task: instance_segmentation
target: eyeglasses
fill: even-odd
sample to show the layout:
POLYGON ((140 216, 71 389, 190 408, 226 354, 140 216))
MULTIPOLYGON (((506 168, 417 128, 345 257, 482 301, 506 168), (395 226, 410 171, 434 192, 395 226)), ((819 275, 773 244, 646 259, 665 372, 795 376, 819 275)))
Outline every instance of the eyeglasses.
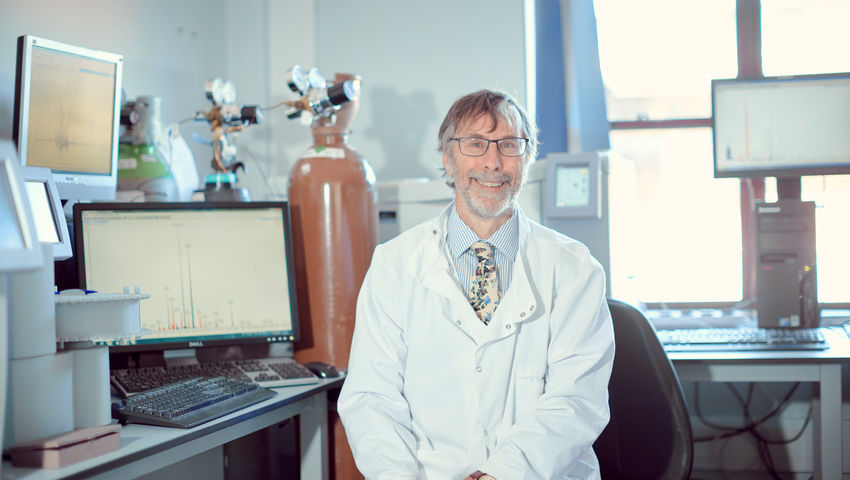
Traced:
POLYGON ((469 156, 483 156, 488 149, 491 143, 496 143, 499 153, 504 156, 515 157, 523 155, 525 153, 528 142, 528 138, 523 138, 511 137, 494 140, 478 137, 458 137, 449 139, 449 140, 458 142, 459 149, 461 154, 469 156))

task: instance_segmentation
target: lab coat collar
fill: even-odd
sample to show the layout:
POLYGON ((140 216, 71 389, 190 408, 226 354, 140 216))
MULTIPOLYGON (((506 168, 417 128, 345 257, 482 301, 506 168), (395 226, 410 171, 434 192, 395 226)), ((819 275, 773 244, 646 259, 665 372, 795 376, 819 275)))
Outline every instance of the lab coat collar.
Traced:
POLYGON ((423 286, 447 298, 451 310, 445 313, 479 345, 500 339, 513 334, 517 331, 520 324, 537 317, 539 302, 531 286, 525 251, 528 246, 529 234, 532 228, 530 220, 524 215, 520 208, 516 206, 519 225, 519 246, 513 269, 513 279, 489 325, 482 324, 473 311, 460 287, 450 260, 450 254, 446 240, 446 229, 447 221, 453 205, 449 205, 440 216, 425 224, 425 238, 419 241, 408 257, 405 268, 417 278, 423 286))

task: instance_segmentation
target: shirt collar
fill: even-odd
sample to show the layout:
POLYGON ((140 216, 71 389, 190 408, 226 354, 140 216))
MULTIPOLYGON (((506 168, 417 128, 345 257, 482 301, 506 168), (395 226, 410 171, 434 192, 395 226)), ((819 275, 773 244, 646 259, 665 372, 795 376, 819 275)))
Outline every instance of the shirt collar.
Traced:
POLYGON ((515 259, 518 247, 518 237, 519 233, 517 209, 515 207, 511 216, 506 223, 499 228, 489 239, 480 239, 476 233, 460 218, 453 202, 446 226, 446 239, 448 247, 453 259, 458 259, 475 241, 484 240, 494 246, 496 250, 507 256, 512 263, 515 259))

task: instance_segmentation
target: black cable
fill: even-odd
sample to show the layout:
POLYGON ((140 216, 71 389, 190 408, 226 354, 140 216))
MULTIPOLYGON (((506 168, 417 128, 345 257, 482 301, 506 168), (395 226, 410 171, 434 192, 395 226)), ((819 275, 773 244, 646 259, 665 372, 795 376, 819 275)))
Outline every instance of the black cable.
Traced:
POLYGON ((747 424, 742 426, 720 425, 707 420, 701 412, 699 397, 699 382, 694 382, 694 401, 695 413, 700 422, 709 427, 714 429, 727 431, 728 432, 718 436, 704 437, 696 437, 693 442, 703 442, 726 438, 745 433, 752 429, 761 425, 781 411, 786 405, 791 396, 799 386, 801 382, 796 382, 794 385, 775 408, 751 424, 747 424))
MULTIPOLYGON (((730 390, 738 401, 741 407, 741 412, 745 425, 751 425, 747 433, 753 436, 757 446, 761 462, 774 479, 781 480, 768 446, 763 440, 761 435, 757 429, 757 425, 752 416, 751 408, 755 390, 754 383, 749 383, 747 399, 743 398, 737 388, 730 382, 725 382, 726 387, 730 390)), ((791 394, 796 389, 796 385, 791 390, 791 394)), ((790 394, 784 399, 786 400, 790 399, 790 394)))
POLYGON ((800 431, 788 439, 775 440, 766 437, 756 428, 775 416, 787 407, 791 398, 801 383, 797 381, 774 408, 760 419, 755 420, 751 413, 751 407, 754 395, 754 384, 750 382, 746 400, 742 397, 740 392, 730 383, 726 383, 727 388, 732 392, 742 409, 742 414, 744 418, 744 425, 739 427, 723 425, 708 421, 702 413, 700 405, 699 382, 694 383, 694 398, 695 414, 702 423, 711 428, 725 431, 725 433, 708 437, 695 437, 694 442, 712 441, 747 433, 751 434, 757 443, 760 459, 773 478, 781 479, 778 472, 769 449, 769 445, 782 444, 787 444, 797 440, 801 437, 812 418, 812 404, 810 403, 806 418, 800 431))
POLYGON ((812 419, 813 407, 812 403, 810 403, 805 420, 800 430, 795 434, 791 437, 787 439, 772 439, 765 437, 763 433, 760 433, 764 442, 774 445, 784 445, 792 443, 800 438, 803 434, 806 428, 812 419))

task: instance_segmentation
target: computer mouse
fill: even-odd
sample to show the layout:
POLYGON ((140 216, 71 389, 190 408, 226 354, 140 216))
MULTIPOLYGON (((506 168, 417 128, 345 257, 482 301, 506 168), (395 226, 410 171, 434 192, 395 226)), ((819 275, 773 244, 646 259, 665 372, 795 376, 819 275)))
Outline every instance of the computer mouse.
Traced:
POLYGON ((338 370, 332 365, 322 362, 315 361, 303 364, 316 375, 321 378, 334 378, 340 375, 338 370))

